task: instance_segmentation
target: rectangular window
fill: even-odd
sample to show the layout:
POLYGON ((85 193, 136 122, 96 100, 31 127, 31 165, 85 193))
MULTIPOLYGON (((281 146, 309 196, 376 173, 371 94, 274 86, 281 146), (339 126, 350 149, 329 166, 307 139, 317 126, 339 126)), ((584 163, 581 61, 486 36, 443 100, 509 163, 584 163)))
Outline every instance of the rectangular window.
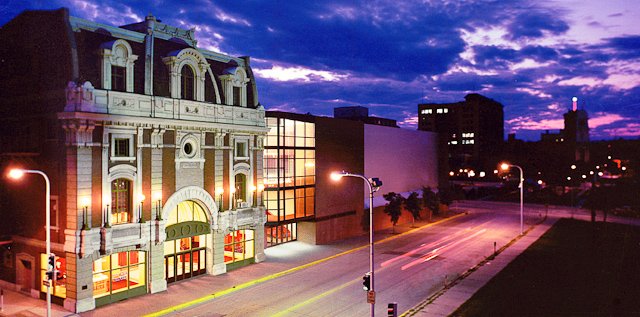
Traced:
POLYGON ((233 87, 233 105, 237 106, 241 106, 242 105, 241 100, 241 87, 233 87))
POLYGON ((134 161, 135 157, 133 148, 134 134, 116 133, 111 134, 110 147, 110 159, 113 161, 134 161))
POLYGON ((112 182, 112 204, 111 208, 112 215, 111 219, 113 224, 117 224, 126 223, 130 222, 131 216, 131 182, 125 179, 118 179, 112 182))
POLYGON ((143 251, 137 251, 127 251, 114 254, 100 258, 93 262, 93 297, 97 298, 142 286, 146 284, 146 268, 145 263, 146 253, 143 251))
POLYGON ((238 158, 247 158, 248 156, 248 152, 247 150, 248 146, 248 142, 244 141, 238 141, 240 142, 236 142, 235 153, 235 157, 238 158))
POLYGON ((236 262, 253 258, 255 253, 254 246, 254 234, 253 230, 237 230, 225 236, 224 241, 224 260, 226 264, 230 264, 236 262))
POLYGON ((114 91, 118 91, 125 92, 126 90, 126 71, 125 67, 113 66, 111 68, 111 89, 114 91))
POLYGON ((114 141, 114 156, 119 157, 129 157, 129 139, 115 138, 114 141))

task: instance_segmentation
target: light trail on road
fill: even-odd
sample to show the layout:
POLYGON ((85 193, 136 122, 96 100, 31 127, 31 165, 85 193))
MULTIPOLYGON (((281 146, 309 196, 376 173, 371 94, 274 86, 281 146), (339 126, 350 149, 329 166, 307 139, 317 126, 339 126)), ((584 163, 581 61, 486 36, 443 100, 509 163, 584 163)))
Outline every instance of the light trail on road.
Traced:
POLYGON ((475 226, 465 229, 465 231, 459 231, 451 235, 442 238, 426 245, 422 245, 418 248, 414 249, 403 254, 386 261, 382 262, 380 266, 384 267, 404 258, 412 257, 415 254, 423 250, 428 249, 455 239, 459 236, 466 234, 467 231, 471 231, 484 226, 485 226, 493 221, 491 220, 475 226))
POLYGON ((475 237, 487 231, 487 229, 483 229, 476 232, 471 235, 460 240, 449 243, 441 247, 434 249, 427 254, 431 253, 435 254, 426 259, 419 259, 409 263, 405 265, 400 268, 401 270, 405 270, 409 268, 418 264, 426 262, 433 259, 438 256, 443 254, 446 250, 475 237))

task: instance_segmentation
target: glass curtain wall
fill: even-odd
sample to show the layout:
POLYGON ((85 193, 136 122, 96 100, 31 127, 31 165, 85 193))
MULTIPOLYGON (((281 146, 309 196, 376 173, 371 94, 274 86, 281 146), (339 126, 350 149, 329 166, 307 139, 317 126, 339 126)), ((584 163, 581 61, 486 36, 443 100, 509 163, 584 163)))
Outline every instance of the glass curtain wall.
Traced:
POLYGON ((267 209, 267 222, 266 227, 267 247, 290 241, 296 240, 297 232, 296 222, 301 219, 314 216, 315 207, 315 123, 281 118, 267 117, 267 125, 269 129, 265 143, 264 162, 265 203, 267 209))

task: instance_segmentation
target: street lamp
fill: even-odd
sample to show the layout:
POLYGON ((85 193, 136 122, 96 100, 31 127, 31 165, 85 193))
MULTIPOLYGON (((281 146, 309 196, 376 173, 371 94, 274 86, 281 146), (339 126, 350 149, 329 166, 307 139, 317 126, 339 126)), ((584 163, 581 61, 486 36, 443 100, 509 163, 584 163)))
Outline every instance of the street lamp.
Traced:
POLYGON ((252 207, 256 207, 257 205, 257 187, 255 185, 251 185, 250 188, 250 189, 252 196, 252 207))
POLYGON ((140 201, 140 206, 139 219, 139 223, 144 223, 143 214, 143 204, 146 197, 145 196, 145 195, 140 193, 138 196, 138 200, 140 201))
POLYGON ((520 193, 520 233, 522 236, 523 232, 523 180, 524 182, 523 174, 523 170, 520 166, 506 163, 502 163, 500 167, 501 167, 501 169, 505 171, 509 170, 510 167, 515 167, 519 169, 520 173, 520 179, 519 183, 520 193))
MULTIPOLYGON (((43 172, 38 170, 12 169, 10 169, 8 176, 13 179, 17 180, 23 177, 25 173, 30 174, 36 174, 40 175, 44 178, 45 182, 45 197, 46 231, 46 250, 47 258, 51 257, 51 237, 50 232, 51 228, 50 217, 50 182, 48 176, 43 172)), ((50 281, 46 286, 47 290, 46 301, 47 299, 47 308, 46 313, 47 317, 51 317, 51 296, 50 281)), ((55 265, 54 267, 54 273, 55 271, 55 265)))
POLYGON ((161 203, 162 197, 162 192, 158 191, 157 191, 152 194, 152 201, 153 199, 156 203, 156 220, 158 221, 162 220, 161 216, 162 212, 162 207, 161 203))
POLYGON ((369 179, 362 175, 349 173, 344 171, 336 172, 331 173, 331 179, 338 182, 343 177, 355 177, 363 179, 368 186, 369 190, 369 234, 370 256, 369 266, 370 278, 370 285, 368 301, 370 302, 371 306, 370 312, 371 316, 375 316, 375 299, 374 276, 374 253, 373 230, 373 195, 379 188, 383 184, 376 178, 369 179))
POLYGON ((264 184, 259 184, 257 188, 257 189, 260 193, 260 206, 264 206, 264 188, 265 190, 264 184))
POLYGON ((219 196, 220 211, 223 211, 224 207, 223 206, 223 199, 224 189, 220 187, 215 190, 215 194, 218 196, 219 196))

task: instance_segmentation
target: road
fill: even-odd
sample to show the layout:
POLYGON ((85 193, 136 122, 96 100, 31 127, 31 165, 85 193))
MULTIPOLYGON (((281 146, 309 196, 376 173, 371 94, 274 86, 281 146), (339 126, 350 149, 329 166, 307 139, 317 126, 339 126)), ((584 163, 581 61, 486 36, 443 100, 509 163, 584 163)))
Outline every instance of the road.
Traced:
MULTIPOLYGON (((495 248, 500 248, 518 235, 520 230, 519 208, 517 204, 477 202, 461 202, 456 207, 470 211, 468 215, 434 226, 428 227, 375 245, 375 264, 376 316, 386 315, 388 303, 397 302, 400 314, 409 309, 440 289, 447 283, 492 254, 495 248)), ((360 250, 233 293, 172 314, 173 316, 369 316, 370 305, 366 301, 366 293, 362 288, 362 276, 368 271, 369 249, 365 248, 360 250)), ((525 212, 525 228, 540 219, 544 214, 544 207, 526 207, 525 212)))

